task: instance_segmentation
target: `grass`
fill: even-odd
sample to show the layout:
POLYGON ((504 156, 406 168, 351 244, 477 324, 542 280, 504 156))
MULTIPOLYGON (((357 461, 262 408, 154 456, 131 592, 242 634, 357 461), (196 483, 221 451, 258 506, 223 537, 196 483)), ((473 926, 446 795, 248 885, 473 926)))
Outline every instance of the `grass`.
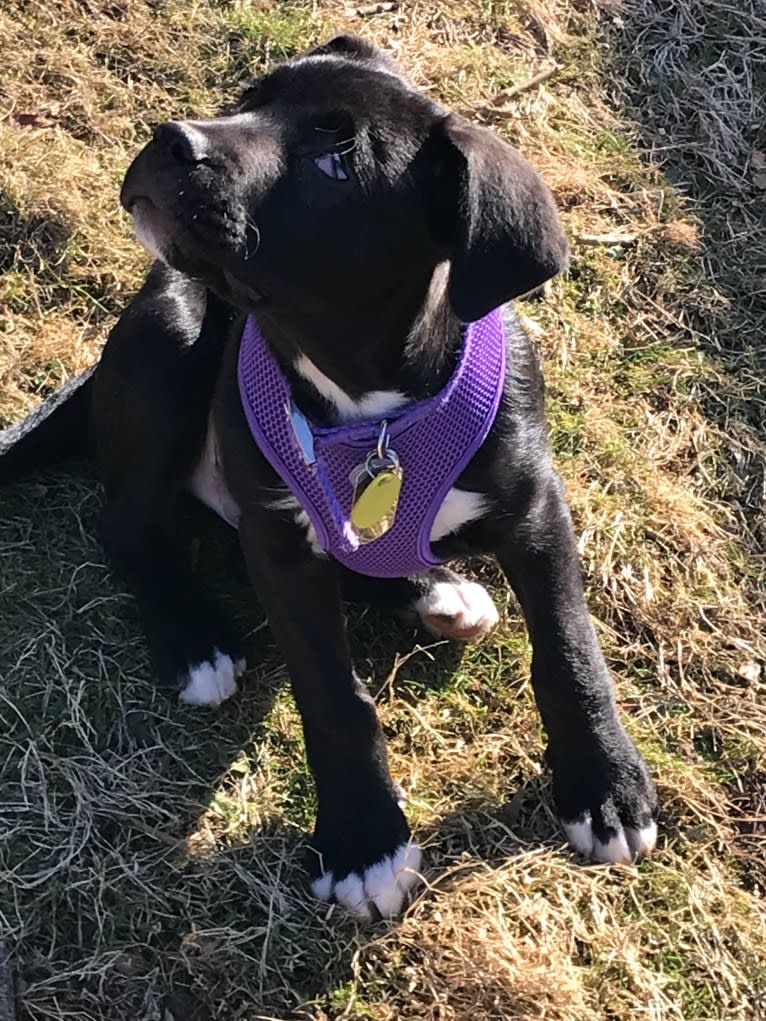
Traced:
POLYGON ((573 248, 572 271, 521 310, 545 357, 553 441, 577 522, 589 600, 629 727, 657 774, 662 798, 661 841, 655 859, 634 868, 585 867, 561 846, 527 678, 530 652, 519 614, 491 565, 473 565, 496 592, 504 624, 489 641, 464 650, 437 643, 376 613, 352 616, 352 642, 361 674, 370 675, 390 742, 393 771, 410 793, 410 813, 429 856, 426 888, 400 924, 364 930, 306 895, 300 858, 313 807, 297 717, 285 686, 284 670, 252 593, 227 576, 231 541, 217 529, 199 551, 200 568, 225 587, 249 645, 251 667, 241 695, 218 712, 188 712, 154 686, 131 602, 108 572, 95 537, 99 494, 87 477, 41 477, 2 493, 0 701, 0 927, 15 970, 20 1019, 253 1021, 257 1018, 482 1021, 499 1019, 753 1021, 766 1015, 766 750, 765 280, 766 248, 762 232, 766 13, 765 0, 598 0, 466 0, 355 7, 334 2, 8 0, 0 18, 0 422, 15 420, 69 376, 90 363, 147 265, 116 202, 120 176, 153 124, 165 117, 213 113, 253 73, 340 28, 361 32, 392 51, 421 87, 516 142, 545 173, 563 210, 573 248), (556 74, 505 102, 500 91, 556 65, 556 74))

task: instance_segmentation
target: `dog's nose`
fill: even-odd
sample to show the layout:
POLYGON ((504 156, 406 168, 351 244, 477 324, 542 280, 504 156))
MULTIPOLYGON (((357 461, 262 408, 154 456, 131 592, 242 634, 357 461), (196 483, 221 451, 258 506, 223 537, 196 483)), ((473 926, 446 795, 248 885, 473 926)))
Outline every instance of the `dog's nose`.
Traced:
POLYGON ((197 163, 205 157, 205 137, 198 129, 186 122, 172 121, 161 124, 155 131, 152 142, 174 162, 180 164, 197 163))

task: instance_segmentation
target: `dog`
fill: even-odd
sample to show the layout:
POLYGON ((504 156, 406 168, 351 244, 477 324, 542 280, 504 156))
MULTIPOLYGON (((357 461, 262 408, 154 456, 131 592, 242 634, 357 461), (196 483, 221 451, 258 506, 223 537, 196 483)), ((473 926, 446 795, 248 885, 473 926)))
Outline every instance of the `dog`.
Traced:
POLYGON ((164 122, 128 169, 120 196, 141 241, 156 257, 147 279, 112 331, 95 370, 76 379, 0 439, 0 482, 91 449, 104 486, 103 539, 108 555, 136 597, 158 675, 179 688, 183 703, 216 705, 234 694, 245 664, 236 638, 219 606, 194 576, 175 525, 180 501, 188 491, 237 529, 244 560, 287 663, 316 787, 318 816, 310 843, 312 891, 364 919, 397 916, 417 882, 422 857, 403 812, 402 793, 391 777, 375 705, 351 664, 341 600, 363 598, 395 610, 414 610, 437 635, 474 638, 494 626, 498 615, 485 589, 454 574, 444 563, 467 554, 495 554, 521 605, 533 645, 532 683, 547 737, 555 807, 571 847, 597 862, 632 862, 653 850, 658 801, 649 771, 618 717, 613 686, 586 607, 572 523, 547 439, 542 370, 510 302, 539 287, 567 266, 567 244, 550 191, 521 154, 485 128, 474 126, 416 90, 388 57, 358 37, 340 36, 262 75, 216 119, 164 122), (314 445, 339 433, 359 452, 356 476, 320 471, 314 445), (405 510, 428 484, 431 517, 413 525, 419 543, 391 538, 408 527, 405 510), (460 410, 454 413, 466 364, 493 358, 460 410), (430 449, 399 456, 415 417, 430 449), (431 417, 445 408, 449 394, 452 427, 438 430, 431 417), (467 447, 454 437, 474 415, 467 447), (294 456, 299 481, 286 477, 285 460, 294 456), (255 421, 265 405, 273 406, 269 421, 255 421), (356 563, 374 564, 369 577, 353 568, 356 563), (323 526, 315 507, 324 500, 327 519, 323 526))

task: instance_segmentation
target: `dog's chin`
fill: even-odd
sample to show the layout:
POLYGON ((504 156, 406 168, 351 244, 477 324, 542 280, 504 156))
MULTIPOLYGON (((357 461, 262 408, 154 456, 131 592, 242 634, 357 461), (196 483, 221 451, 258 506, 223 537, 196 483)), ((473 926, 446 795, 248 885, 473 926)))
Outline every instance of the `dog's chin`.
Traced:
POLYGON ((153 255, 163 261, 168 262, 168 253, 171 246, 171 240, 172 236, 170 218, 148 198, 142 196, 134 199, 131 204, 130 211, 133 217, 134 231, 139 242, 153 255))
POLYGON ((222 298, 248 314, 269 303, 268 297, 236 274, 226 271, 219 263, 209 261, 209 251, 206 259, 190 249, 188 245, 179 242, 172 218, 146 197, 139 197, 132 200, 130 210, 134 223, 134 232, 140 243, 155 257, 187 276, 203 283, 222 298))

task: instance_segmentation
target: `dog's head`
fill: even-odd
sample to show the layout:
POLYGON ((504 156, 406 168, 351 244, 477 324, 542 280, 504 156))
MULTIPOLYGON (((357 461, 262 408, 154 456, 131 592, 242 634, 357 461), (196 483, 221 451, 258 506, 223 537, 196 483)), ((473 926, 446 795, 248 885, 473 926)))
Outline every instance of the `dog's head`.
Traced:
POLYGON ((301 300, 320 304, 325 297, 335 308, 382 301, 402 288, 424 290, 437 264, 450 260, 448 297, 455 314, 466 322, 538 286, 564 268, 568 250, 552 198, 539 176, 517 151, 490 132, 453 115, 413 88, 388 58, 362 40, 343 35, 297 59, 280 65, 249 87, 234 109, 215 119, 164 123, 129 169, 122 190, 123 205, 133 214, 139 239, 168 263, 195 277, 249 312, 266 302, 276 310, 301 300))

